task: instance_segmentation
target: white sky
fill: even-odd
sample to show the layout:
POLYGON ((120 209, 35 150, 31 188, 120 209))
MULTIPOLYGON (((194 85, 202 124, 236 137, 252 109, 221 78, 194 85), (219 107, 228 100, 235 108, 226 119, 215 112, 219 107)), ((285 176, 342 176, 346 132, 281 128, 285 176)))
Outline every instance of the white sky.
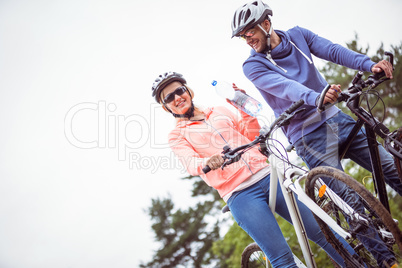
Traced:
MULTIPOLYGON (((242 73, 242 63, 249 53, 249 48, 240 40, 231 38, 230 23, 234 10, 247 1, 233 0, 173 0, 169 1, 107 0, 99 1, 77 0, 23 0, 17 1, 1 0, 0 5, 0 127, 0 268, 50 267, 137 267, 140 260, 148 261, 157 245, 154 241, 149 218, 143 210, 151 205, 151 198, 166 197, 169 192, 177 204, 184 207, 188 205, 191 185, 179 179, 186 176, 166 145, 167 132, 173 127, 174 120, 155 104, 151 96, 151 84, 160 73, 171 70, 182 73, 196 93, 195 102, 204 106, 227 105, 212 90, 209 82, 214 79, 232 81, 258 99, 259 95, 242 73)), ((361 44, 377 49, 382 41, 387 49, 402 42, 401 22, 402 2, 397 0, 280 1, 273 0, 267 3, 274 9, 273 23, 274 29, 286 29, 298 25, 343 45, 354 38, 355 32, 359 34, 361 44)))

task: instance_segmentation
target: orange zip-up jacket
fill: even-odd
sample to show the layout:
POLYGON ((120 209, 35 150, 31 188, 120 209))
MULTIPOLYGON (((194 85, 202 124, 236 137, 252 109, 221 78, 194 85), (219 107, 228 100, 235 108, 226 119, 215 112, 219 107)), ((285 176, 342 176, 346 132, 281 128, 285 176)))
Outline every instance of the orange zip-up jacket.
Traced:
POLYGON ((174 130, 169 133, 169 144, 175 154, 190 174, 194 176, 200 176, 210 186, 216 189, 222 197, 233 190, 252 175, 268 165, 266 157, 258 151, 258 147, 254 147, 243 154, 241 160, 226 167, 222 170, 221 168, 211 171, 205 175, 201 169, 206 166, 206 161, 213 155, 221 153, 225 144, 233 148, 249 143, 259 135, 260 126, 257 119, 241 112, 241 119, 228 109, 223 107, 214 107, 204 110, 205 116, 205 120, 199 121, 184 121, 178 122, 174 130))

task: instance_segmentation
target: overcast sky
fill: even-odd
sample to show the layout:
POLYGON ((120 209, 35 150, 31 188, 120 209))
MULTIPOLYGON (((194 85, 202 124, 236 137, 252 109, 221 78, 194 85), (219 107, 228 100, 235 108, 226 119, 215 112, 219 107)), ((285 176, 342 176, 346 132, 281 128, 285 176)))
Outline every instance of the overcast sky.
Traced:
MULTIPOLYGON (((151 205, 151 198, 171 196, 176 204, 183 207, 188 205, 191 185, 179 179, 187 175, 168 148, 166 136, 174 124, 173 118, 156 105, 151 95, 151 84, 160 73, 171 70, 182 73, 195 91, 195 102, 201 106, 228 105, 211 90, 210 82, 214 79, 234 82, 256 98, 262 101, 257 91, 243 75, 241 67, 250 50, 241 40, 231 38, 230 21, 235 10, 246 1, 234 0, 173 0, 169 1, 107 0, 96 1, 80 0, 0 0, 0 141, 0 268, 106 267, 137 267, 140 261, 149 261, 158 244, 154 241, 149 218, 143 210, 151 205)), ((273 0, 267 3, 273 8, 273 29, 287 29, 299 25, 342 45, 354 39, 355 33, 359 34, 361 44, 377 49, 382 41, 386 50, 402 41, 401 18, 402 2, 398 0, 355 0, 321 1, 273 0)), ((264 114, 269 115, 270 109, 264 106, 264 114)))

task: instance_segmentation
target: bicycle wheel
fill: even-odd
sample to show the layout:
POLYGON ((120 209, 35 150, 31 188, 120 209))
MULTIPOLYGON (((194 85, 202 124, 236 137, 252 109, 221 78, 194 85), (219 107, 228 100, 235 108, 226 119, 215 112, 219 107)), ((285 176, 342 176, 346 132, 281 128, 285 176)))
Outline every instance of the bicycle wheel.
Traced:
POLYGON ((363 262, 369 267, 378 267, 375 256, 381 254, 373 250, 369 251, 363 246, 364 242, 368 239, 373 239, 373 232, 378 233, 382 240, 376 243, 385 243, 390 251, 395 255, 397 259, 401 259, 398 248, 402 250, 402 234, 397 225, 389 213, 383 206, 365 187, 348 175, 337 169, 330 167, 316 167, 310 171, 307 177, 305 186, 307 195, 340 225, 344 229, 352 236, 347 241, 354 249, 358 256, 352 256, 335 237, 333 233, 328 226, 320 219, 314 215, 323 232, 327 239, 344 259, 348 267, 360 267, 363 262), (365 208, 364 215, 359 214, 363 220, 347 217, 351 214, 347 207, 334 205, 334 196, 329 195, 325 189, 325 185, 321 188, 317 180, 324 177, 328 177, 336 179, 343 182, 357 193, 365 208), (365 235, 371 233, 370 237, 365 235))
MULTIPOLYGON (((399 176, 399 177, 402 183, 402 159, 401 159, 396 156, 394 156, 394 159, 395 163, 399 176)), ((396 140, 400 142, 402 142, 402 127, 398 129, 396 136, 396 140)), ((401 151, 402 150, 399 146, 395 146, 395 148, 397 151, 401 151)))
POLYGON ((244 268, 249 268, 256 267, 254 268, 261 267, 272 267, 272 266, 263 252, 260 248, 256 243, 252 243, 247 246, 244 250, 242 254, 241 261, 241 267, 244 268))

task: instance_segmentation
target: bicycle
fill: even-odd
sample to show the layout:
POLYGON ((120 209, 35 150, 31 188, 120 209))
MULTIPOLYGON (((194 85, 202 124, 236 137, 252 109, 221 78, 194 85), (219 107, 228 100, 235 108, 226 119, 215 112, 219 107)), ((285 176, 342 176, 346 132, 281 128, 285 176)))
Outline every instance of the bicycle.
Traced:
MULTIPOLYGON (((275 120, 269 127, 263 125, 258 136, 252 142, 233 149, 227 146, 223 147, 223 155, 224 161, 222 168, 240 160, 243 153, 253 146, 260 146, 260 152, 268 157, 271 165, 271 171, 269 205, 271 210, 275 212, 276 195, 278 180, 284 196, 291 218, 307 267, 311 267, 317 267, 312 254, 294 195, 311 210, 315 216, 347 241, 351 240, 359 242, 355 250, 358 256, 352 254, 337 240, 332 232, 324 233, 327 238, 343 258, 347 267, 375 267, 376 263, 372 265, 373 257, 364 256, 368 252, 360 250, 361 246, 360 240, 362 228, 374 228, 386 244, 390 247, 396 244, 402 250, 402 233, 388 212, 374 196, 365 188, 351 177, 338 169, 327 167, 318 167, 308 171, 293 164, 289 160, 287 154, 283 154, 273 143, 275 140, 271 138, 272 133, 279 128, 289 123, 293 116, 303 109, 297 109, 304 104, 302 100, 295 103, 275 120), (328 187, 327 188, 321 179, 323 176, 337 179, 342 181, 357 192, 367 207, 367 211, 364 215, 356 211, 340 198, 328 187), (305 192, 300 184, 306 179, 306 185, 314 194, 316 186, 320 191, 320 197, 330 199, 330 203, 347 217, 353 220, 353 228, 343 226, 339 220, 333 218, 329 215, 310 197, 305 192)), ((269 268, 269 261, 257 244, 253 243, 246 247, 242 255, 242 267, 257 267, 258 264, 269 268)), ((301 267, 306 267, 296 256, 296 263, 301 267)), ((203 170, 206 174, 210 170, 207 165, 203 170)))
MULTIPOLYGON (((340 93, 338 99, 335 103, 327 105, 323 104, 325 96, 330 87, 328 86, 323 90, 319 99, 318 111, 322 111, 336 104, 344 101, 349 110, 358 117, 355 127, 349 135, 346 142, 340 149, 340 160, 344 157, 353 140, 361 128, 365 127, 368 144, 370 151, 371 164, 374 184, 376 193, 380 201, 388 211, 390 211, 387 193, 382 170, 381 161, 378 150, 377 136, 383 139, 386 150, 394 157, 394 161, 398 171, 399 177, 402 183, 402 127, 392 132, 378 119, 372 114, 372 108, 367 100, 368 111, 361 107, 361 99, 369 94, 375 94, 378 98, 376 104, 381 98, 375 88, 382 83, 388 80, 383 72, 378 74, 370 75, 365 81, 363 78, 363 72, 359 71, 355 76, 351 83, 352 84, 347 90, 340 93), (366 87, 367 91, 363 91, 366 87)), ((393 66, 393 54, 385 51, 385 55, 389 57, 389 61, 393 66)))

